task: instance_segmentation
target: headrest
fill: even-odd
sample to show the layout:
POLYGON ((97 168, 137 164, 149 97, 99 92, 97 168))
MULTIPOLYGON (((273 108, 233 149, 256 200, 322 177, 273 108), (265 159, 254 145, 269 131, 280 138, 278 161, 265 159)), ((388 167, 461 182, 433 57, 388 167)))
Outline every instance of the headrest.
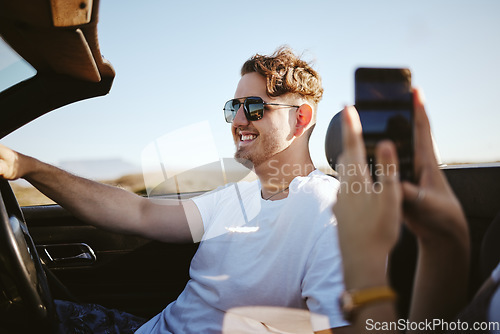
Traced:
POLYGON ((337 162, 338 158, 342 151, 342 143, 341 120, 341 112, 334 115, 331 121, 327 130, 325 142, 325 151, 327 160, 332 169, 336 170, 335 166, 337 162))

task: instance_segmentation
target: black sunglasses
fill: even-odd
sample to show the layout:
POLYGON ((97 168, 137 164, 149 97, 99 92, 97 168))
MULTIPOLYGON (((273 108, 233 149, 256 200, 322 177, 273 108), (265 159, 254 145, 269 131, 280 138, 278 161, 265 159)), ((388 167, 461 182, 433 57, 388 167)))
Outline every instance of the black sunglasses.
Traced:
POLYGON ((293 105, 282 104, 272 103, 268 103, 264 102, 262 98, 258 97, 246 97, 242 103, 241 99, 233 99, 226 102, 223 109, 224 111, 225 119, 227 123, 232 123, 241 105, 243 102, 243 107, 244 113, 248 121, 256 121, 261 119, 264 115, 264 105, 274 105, 279 106, 294 107, 298 108, 301 106, 293 105))

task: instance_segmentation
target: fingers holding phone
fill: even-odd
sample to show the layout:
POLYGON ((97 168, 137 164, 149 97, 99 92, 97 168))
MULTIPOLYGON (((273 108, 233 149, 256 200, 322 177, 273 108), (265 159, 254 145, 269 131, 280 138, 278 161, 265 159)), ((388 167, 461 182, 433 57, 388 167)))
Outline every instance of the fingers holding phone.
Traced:
POLYGON ((465 216, 459 202, 448 183, 443 172, 439 169, 433 145, 429 120, 425 111, 423 95, 421 90, 415 88, 414 92, 415 152, 415 183, 403 182, 404 210, 405 220, 411 230, 418 236, 421 241, 431 241, 442 242, 444 238, 452 237, 462 239, 467 236, 467 225, 465 216))

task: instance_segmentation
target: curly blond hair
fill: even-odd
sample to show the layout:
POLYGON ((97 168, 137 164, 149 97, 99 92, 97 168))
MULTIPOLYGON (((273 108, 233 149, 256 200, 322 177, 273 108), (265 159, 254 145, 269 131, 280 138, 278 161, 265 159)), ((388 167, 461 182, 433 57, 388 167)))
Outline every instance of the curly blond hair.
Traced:
POLYGON ((321 78, 317 72, 307 62, 302 60, 287 46, 282 46, 275 51, 271 56, 266 56, 258 54, 255 55, 243 64, 241 71, 242 76, 249 73, 255 72, 260 74, 266 78, 266 88, 268 96, 275 97, 290 94, 297 94, 311 103, 312 103, 315 109, 322 97, 323 93, 321 78))

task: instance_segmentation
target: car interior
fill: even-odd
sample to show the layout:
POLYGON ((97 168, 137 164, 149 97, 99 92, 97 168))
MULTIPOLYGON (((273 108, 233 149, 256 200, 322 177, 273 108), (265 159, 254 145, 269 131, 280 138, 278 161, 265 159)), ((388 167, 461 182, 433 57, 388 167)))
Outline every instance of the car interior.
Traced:
MULTIPOLYGON (((55 320, 53 300, 60 299, 86 303, 94 303, 128 312, 146 318, 153 317, 178 296, 189 278, 189 265, 198 245, 162 243, 130 235, 119 234, 87 225, 59 205, 19 206, 8 182, 0 179, 0 333, 11 333, 48 331, 55 320)), ((115 72, 112 66, 100 53, 97 29, 99 0, 72 1, 66 0, 38 1, 16 1, 0 0, 0 35, 14 50, 36 69, 36 75, 9 88, 0 93, 0 138, 44 114, 71 103, 107 94, 112 86, 115 72)), ((472 249, 472 263, 470 276, 469 295, 473 295, 500 259, 500 249, 497 241, 500 234, 500 165, 440 166, 462 205, 469 223, 472 249)), ((415 241, 410 232, 403 229, 400 240, 390 259, 389 270, 391 281, 399 296, 398 311, 402 317, 407 315, 417 254, 415 241)), ((332 168, 341 150, 339 115, 332 119, 325 141, 326 156, 332 168)), ((182 194, 184 199, 197 194, 182 194)), ((178 193, 166 197, 178 198, 178 193)))

